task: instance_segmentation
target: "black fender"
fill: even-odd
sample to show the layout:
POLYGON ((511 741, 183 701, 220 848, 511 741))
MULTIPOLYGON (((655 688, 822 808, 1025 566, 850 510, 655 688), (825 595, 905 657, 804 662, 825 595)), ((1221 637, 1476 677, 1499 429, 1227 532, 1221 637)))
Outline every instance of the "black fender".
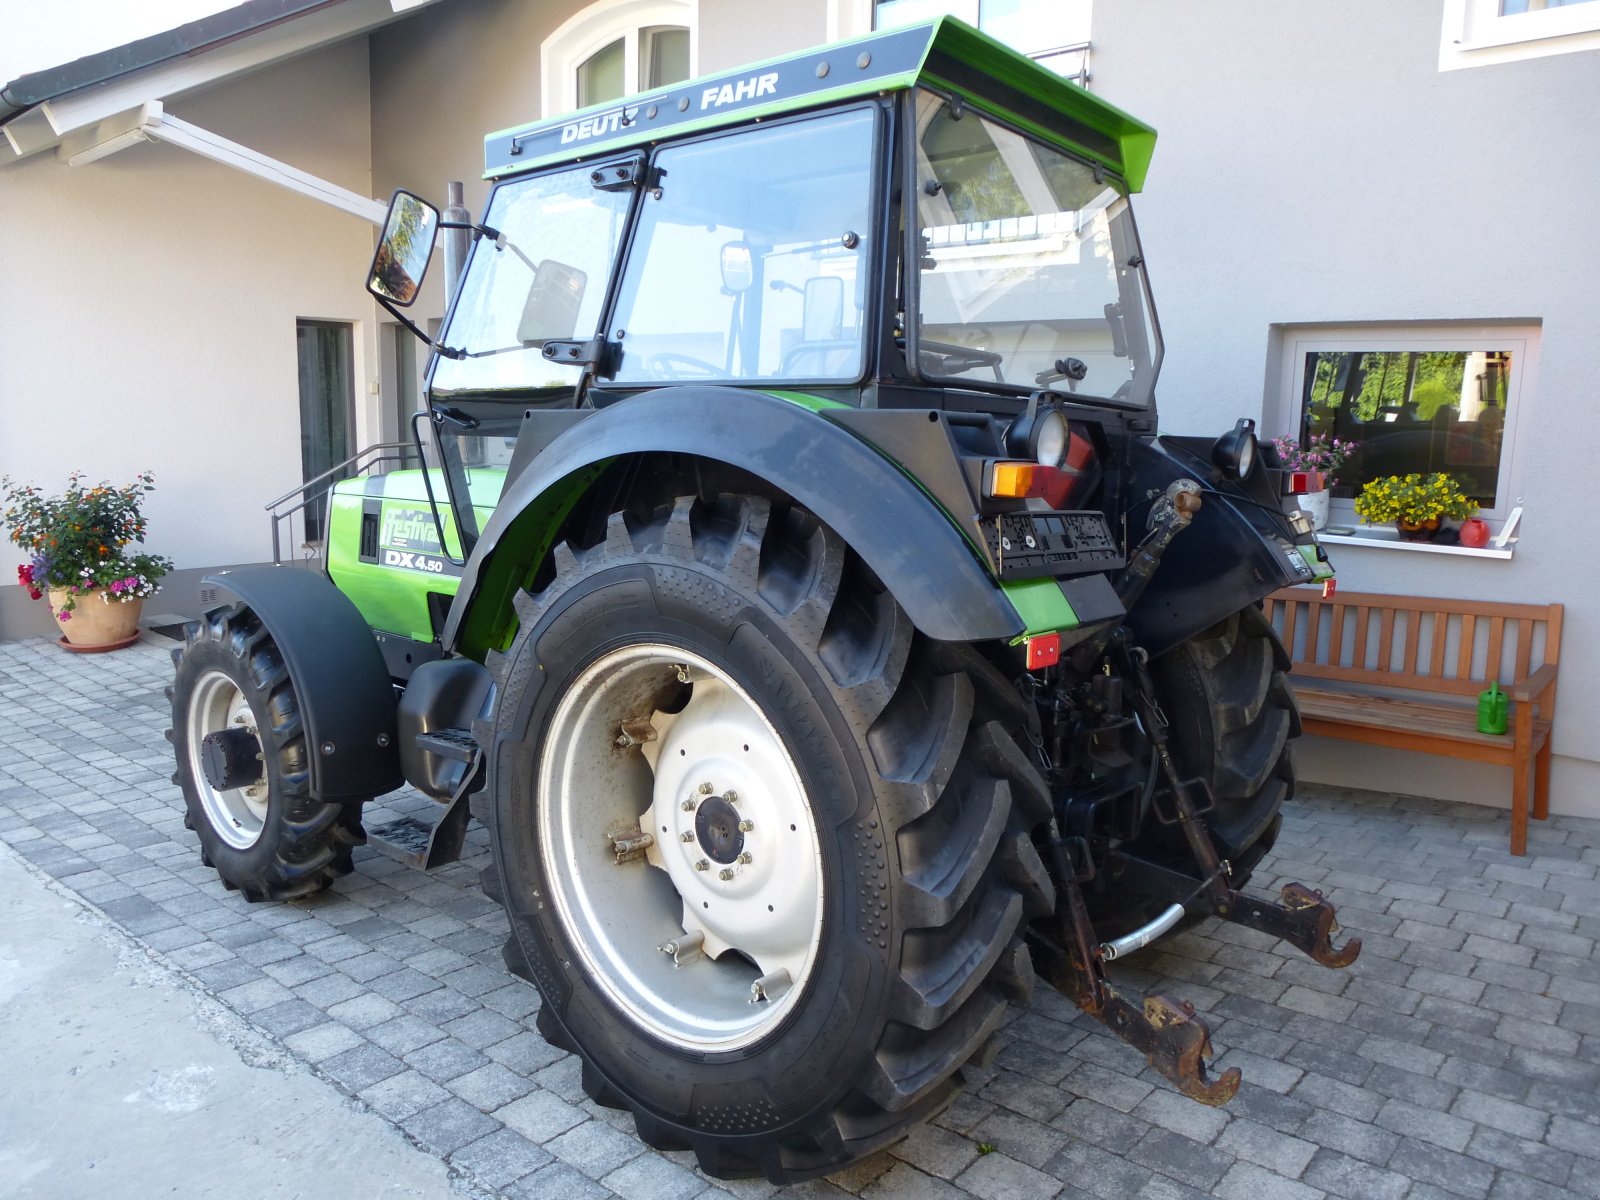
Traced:
POLYGON ((375 637, 355 605, 321 574, 294 566, 247 567, 207 576, 204 581, 230 594, 253 610, 280 651, 295 692, 310 749, 310 789, 320 800, 359 800, 392 791, 403 783, 399 762, 395 689, 375 637))
POLYGON ((1309 582, 1315 574, 1299 555, 1298 545, 1312 538, 1296 534, 1287 522, 1276 487, 1276 474, 1259 463, 1244 481, 1227 480, 1208 459, 1213 438, 1167 438, 1129 442, 1129 458, 1133 480, 1129 495, 1129 542, 1137 542, 1145 529, 1151 501, 1176 479, 1188 477, 1203 484, 1202 505, 1191 524, 1169 545, 1151 582, 1129 614, 1127 622, 1138 644, 1157 656, 1282 587, 1309 582))
POLYGON ((442 635, 444 646, 456 647, 463 622, 480 595, 494 608, 510 606, 509 574, 495 559, 502 541, 528 510, 574 475, 621 456, 651 452, 690 455, 743 469, 784 492, 837 532, 880 578, 922 633, 940 640, 969 641, 1014 637, 1023 631, 1023 621, 973 547, 938 504, 896 464, 855 434, 802 406, 762 392, 713 386, 663 388, 631 397, 568 424, 526 467, 514 473, 473 551, 442 635))

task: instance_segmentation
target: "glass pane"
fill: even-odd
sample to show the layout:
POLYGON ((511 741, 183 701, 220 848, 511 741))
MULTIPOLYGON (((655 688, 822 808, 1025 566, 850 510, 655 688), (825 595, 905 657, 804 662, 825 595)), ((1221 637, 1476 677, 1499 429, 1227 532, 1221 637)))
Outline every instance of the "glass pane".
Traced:
POLYGON ((571 396, 580 368, 549 363, 541 353, 546 340, 591 337, 595 332, 631 196, 627 193, 596 191, 590 179, 590 165, 503 184, 493 192, 483 222, 507 235, 504 250, 485 240, 477 241, 442 341, 469 354, 465 359, 440 358, 432 381, 436 391, 551 389, 550 400, 571 396))
POLYGON ((1394 474, 1444 472, 1454 476, 1483 508, 1494 508, 1512 358, 1509 351, 1386 351, 1314 352, 1307 355, 1302 402, 1302 427, 1305 437, 1323 435, 1354 442, 1358 448, 1338 475, 1334 496, 1353 498, 1365 483, 1394 474))
POLYGON ((919 368, 928 375, 1033 388, 1046 385, 1130 404, 1148 405, 1160 354, 1128 202, 1109 182, 1097 182, 1093 167, 969 112, 957 120, 940 97, 919 95, 918 212, 925 249, 920 265, 919 368), (1087 375, 1074 386, 1055 365, 1071 357, 1087 366, 1087 375))
POLYGON ((615 326, 625 332, 619 380, 644 381, 721 378, 855 379, 862 369, 863 263, 872 254, 870 205, 874 122, 872 113, 858 110, 800 122, 760 128, 662 151, 656 161, 665 172, 660 199, 647 199, 624 277, 615 326))
MULTIPOLYGON (((353 403, 352 327, 344 323, 300 321, 296 324, 303 479, 310 481, 352 456, 351 412, 353 403)), ((326 492, 333 480, 327 480, 304 492, 309 503, 304 511, 306 540, 315 541, 321 537, 326 492)))
POLYGON ((689 78, 690 40, 689 29, 681 27, 653 27, 641 31, 645 66, 641 87, 646 90, 681 82, 689 78))
POLYGON ((1502 0, 1499 11, 1502 16, 1528 13, 1583 3, 1593 3, 1597 0, 1502 0))
MULTIPOLYGON (((394 440, 411 443, 413 439, 412 430, 412 417, 419 408, 417 358, 417 348, 420 344, 409 330, 397 323, 388 326, 392 340, 395 365, 393 408, 396 432, 394 440)), ((414 449, 408 456, 406 465, 410 465, 414 455, 414 449)))
POLYGON ((979 0, 877 0, 874 13, 874 28, 881 30, 927 22, 944 15, 955 16, 974 26, 979 24, 979 0))
POLYGON ((1089 41, 1090 35, 1090 0, 1052 0, 1048 3, 1040 3, 1036 0, 982 0, 979 27, 986 33, 1022 52, 1031 54, 1089 41))
POLYGON ((625 43, 620 38, 598 51, 577 68, 577 101, 579 109, 618 99, 625 93, 625 43))

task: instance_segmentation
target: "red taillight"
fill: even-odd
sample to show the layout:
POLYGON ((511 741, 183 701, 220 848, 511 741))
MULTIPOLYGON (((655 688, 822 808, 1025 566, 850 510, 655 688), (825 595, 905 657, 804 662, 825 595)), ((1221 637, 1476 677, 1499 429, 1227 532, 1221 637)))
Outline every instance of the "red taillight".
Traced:
POLYGON ((1060 633, 1052 633, 1026 639, 1026 660, 1027 670, 1034 671, 1055 665, 1060 660, 1061 646, 1060 633))

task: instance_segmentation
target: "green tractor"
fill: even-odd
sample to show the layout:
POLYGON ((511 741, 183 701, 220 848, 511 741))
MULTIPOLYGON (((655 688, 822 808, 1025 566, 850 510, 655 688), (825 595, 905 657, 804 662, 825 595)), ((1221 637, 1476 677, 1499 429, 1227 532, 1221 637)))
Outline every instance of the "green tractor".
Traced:
POLYGON ((645 1143, 694 1151, 707 1173, 795 1181, 828 1173, 897 1139, 945 1107, 1040 975, 1130 1043, 1190 1097, 1223 1104, 1239 1074, 1207 1075, 1208 1035, 1189 1004, 1119 995, 1103 966, 1191 916, 1211 915, 1279 936, 1332 967, 1352 961, 1359 943, 1334 948, 1332 908, 1297 884, 1272 899, 1240 891, 1277 834, 1299 721, 1263 596, 1332 572, 1248 419, 1216 438, 1157 437, 1154 392, 1162 349, 1131 207, 1155 143, 1150 127, 956 21, 946 19, 785 58, 487 137, 488 204, 480 223, 447 222, 415 195, 396 193, 368 287, 395 315, 414 301, 441 225, 468 229, 472 247, 433 353, 415 440, 424 465, 339 481, 328 500, 326 572, 270 566, 214 576, 231 601, 189 628, 172 698, 178 777, 205 861, 251 901, 304 897, 349 871, 364 801, 407 784, 439 802, 437 823, 369 831, 425 868, 458 858, 470 814, 486 828, 495 861, 483 880, 510 920, 506 963, 540 990, 539 1030, 581 1060, 584 1086, 596 1102, 630 1109, 645 1143))

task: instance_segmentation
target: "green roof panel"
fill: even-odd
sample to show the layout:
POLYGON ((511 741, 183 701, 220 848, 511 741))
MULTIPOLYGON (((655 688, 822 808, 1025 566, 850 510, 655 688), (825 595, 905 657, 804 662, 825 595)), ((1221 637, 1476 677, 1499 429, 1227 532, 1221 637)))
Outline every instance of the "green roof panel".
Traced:
POLYGON ((1136 191, 1141 189, 1156 138, 1153 128, 964 23, 948 16, 927 24, 878 33, 666 87, 558 117, 490 134, 485 140, 485 178, 496 179, 554 163, 575 161, 648 144, 665 137, 728 126, 839 101, 924 85, 952 95, 1102 163, 1136 191))

